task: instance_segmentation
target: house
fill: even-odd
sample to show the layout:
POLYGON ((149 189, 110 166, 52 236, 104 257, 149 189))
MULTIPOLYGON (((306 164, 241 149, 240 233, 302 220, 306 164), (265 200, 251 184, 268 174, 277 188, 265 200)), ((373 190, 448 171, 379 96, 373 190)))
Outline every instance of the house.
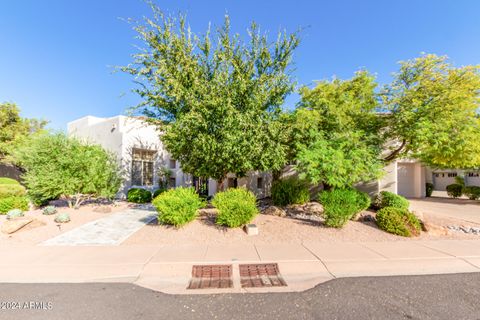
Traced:
MULTIPOLYGON (((170 188, 181 186, 193 186, 206 195, 212 196, 217 192, 220 185, 218 181, 211 179, 204 181, 200 178, 184 173, 181 168, 181 164, 173 158, 165 149, 159 137, 159 132, 155 126, 147 124, 139 117, 116 116, 108 118, 103 118, 91 116, 87 116, 67 123, 67 134, 88 142, 98 144, 116 156, 123 170, 123 183, 118 196, 124 198, 128 190, 133 187, 139 187, 154 190, 158 189, 161 185, 170 188)), ((263 172, 249 172, 246 177, 237 178, 234 174, 229 174, 223 183, 223 189, 238 186, 245 186, 259 198, 270 196, 271 175, 263 172)))

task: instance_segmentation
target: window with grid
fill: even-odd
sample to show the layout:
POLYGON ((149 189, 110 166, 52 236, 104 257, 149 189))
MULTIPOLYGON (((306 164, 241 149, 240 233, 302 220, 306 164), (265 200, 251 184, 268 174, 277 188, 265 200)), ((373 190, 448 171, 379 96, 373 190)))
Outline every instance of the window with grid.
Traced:
POLYGON ((154 162, 156 151, 151 150, 139 149, 133 149, 132 156, 132 170, 131 175, 132 179, 132 185, 145 186, 149 186, 153 185, 154 166, 154 162))

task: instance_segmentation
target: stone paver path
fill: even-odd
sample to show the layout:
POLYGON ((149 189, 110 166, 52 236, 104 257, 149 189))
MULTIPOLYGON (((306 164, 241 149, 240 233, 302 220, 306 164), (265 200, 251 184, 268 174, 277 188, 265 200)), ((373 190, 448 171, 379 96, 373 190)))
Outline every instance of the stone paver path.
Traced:
POLYGON ((66 246, 89 245, 118 245, 134 233, 147 224, 155 219, 157 215, 154 211, 142 209, 127 209, 127 210, 113 214, 109 216, 86 224, 43 242, 42 245, 53 246, 66 246))

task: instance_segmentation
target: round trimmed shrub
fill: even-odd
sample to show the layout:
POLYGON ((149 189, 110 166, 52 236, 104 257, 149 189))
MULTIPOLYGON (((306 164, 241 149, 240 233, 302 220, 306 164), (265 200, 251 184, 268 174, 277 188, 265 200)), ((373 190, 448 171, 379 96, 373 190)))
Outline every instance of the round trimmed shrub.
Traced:
POLYGON ((13 209, 9 211, 8 210, 7 217, 5 218, 9 219, 13 219, 19 217, 23 217, 24 215, 23 211, 19 209, 13 209))
POLYGON ((153 199, 157 197, 159 195, 167 190, 166 188, 162 188, 155 190, 153 194, 153 199))
POLYGON ((371 204, 371 199, 370 197, 367 193, 356 190, 355 190, 357 194, 356 201, 358 208, 358 212, 363 211, 369 208, 371 204))
POLYGON ((451 185, 447 185, 446 189, 448 196, 452 197, 453 198, 457 198, 461 196, 462 196, 464 186, 460 184, 449 184, 451 185))
POLYGON ((391 192, 385 191, 381 191, 377 197, 376 202, 376 206, 380 209, 387 207, 391 207, 408 210, 409 206, 409 201, 405 198, 404 197, 391 192))
POLYGON ((57 213, 57 210, 55 206, 48 206, 44 208, 42 213, 44 214, 42 215, 52 215, 57 213))
POLYGON ((25 196, 26 194, 26 189, 22 186, 18 184, 0 184, 0 198, 3 198, 13 196, 25 196))
POLYGON ((0 177, 0 185, 4 185, 2 184, 9 185, 20 185, 20 183, 16 180, 10 178, 4 177, 0 177))
POLYGON ((64 212, 65 213, 61 213, 57 214, 54 220, 57 223, 66 223, 70 221, 70 217, 69 214, 64 212))
POLYGON ((137 203, 147 203, 151 201, 152 199, 152 193, 148 190, 140 188, 132 188, 128 190, 127 196, 127 200, 128 202, 137 203))
POLYGON ((242 226, 252 221, 253 218, 257 215, 259 211, 256 205, 256 197, 252 192, 244 188, 231 188, 216 194, 211 203, 217 208, 218 212, 216 219, 217 224, 233 228, 242 226))
POLYGON ((9 211, 13 209, 19 209, 23 211, 24 211, 28 210, 29 206, 29 202, 27 198, 23 196, 9 196, 11 197, 0 198, 0 214, 5 214, 9 211))
POLYGON ((434 185, 431 183, 426 183, 426 197, 431 197, 432 194, 434 189, 434 185))
POLYGON ((376 222, 379 228, 387 232, 405 237, 418 236, 421 230, 421 224, 417 217, 412 213, 406 209, 397 208, 393 207, 386 207, 379 210, 376 215, 376 222))
POLYGON ((205 206, 205 203, 195 191, 195 189, 191 187, 187 188, 183 187, 177 187, 179 188, 170 189, 160 194, 153 200, 153 204, 158 212, 159 214, 158 219, 160 223, 172 225, 176 227, 180 227, 195 219, 199 209, 205 206))
POLYGON ((307 203, 310 199, 310 194, 308 184, 294 177, 286 179, 278 180, 273 183, 271 191, 272 199, 273 203, 278 206, 284 206, 292 204, 302 204, 307 203))
POLYGON ((464 187, 463 191, 464 195, 468 197, 471 200, 476 200, 480 199, 480 187, 478 186, 466 186, 468 187, 464 187))
POLYGON ((368 195, 355 189, 332 189, 334 190, 324 191, 320 195, 320 203, 324 206, 325 225, 331 227, 340 228, 344 226, 350 219, 354 218, 357 213, 366 209, 370 206, 370 199, 368 195))

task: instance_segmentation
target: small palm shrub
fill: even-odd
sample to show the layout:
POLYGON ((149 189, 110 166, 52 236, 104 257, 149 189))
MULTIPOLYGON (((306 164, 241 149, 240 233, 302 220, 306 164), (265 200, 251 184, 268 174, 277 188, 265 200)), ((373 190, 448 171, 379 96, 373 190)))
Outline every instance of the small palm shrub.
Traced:
POLYGON ((199 209, 205 206, 205 203, 196 192, 194 188, 177 187, 179 188, 170 189, 160 194, 153 200, 153 204, 158 212, 159 214, 159 222, 166 224, 172 225, 176 227, 180 227, 195 219, 199 209))
POLYGON ((5 177, 0 177, 0 185, 18 185, 21 184, 17 181, 13 179, 5 177))
POLYGON ((463 191, 464 195, 468 197, 471 200, 476 200, 480 199, 480 187, 478 186, 466 186, 468 187, 464 187, 463 191))
POLYGON ((420 234, 421 228, 421 224, 417 217, 412 213, 406 209, 391 207, 386 207, 379 210, 376 215, 376 222, 379 228, 387 232, 398 235, 406 237, 416 236, 420 234))
POLYGON ((22 186, 18 184, 0 184, 0 198, 2 198, 12 196, 24 196, 26 193, 26 189, 22 186))
POLYGON ((426 183, 426 197, 431 197, 432 194, 434 189, 434 185, 431 183, 426 183))
POLYGON ((151 201, 152 199, 152 193, 148 190, 140 188, 132 188, 128 190, 127 196, 127 200, 128 202, 137 203, 147 203, 151 201))
POLYGON ((19 209, 23 211, 24 211, 28 210, 29 206, 29 202, 27 198, 23 196, 9 196, 11 197, 0 198, 0 214, 5 214, 9 211, 15 209, 19 209))
POLYGON ((304 204, 310 200, 310 194, 308 184, 296 178, 289 178, 275 181, 272 186, 271 190, 272 200, 274 204, 280 206, 284 206, 292 204, 304 204))
POLYGON ((381 191, 377 197, 376 202, 376 207, 380 209, 382 208, 389 207, 393 207, 401 209, 407 209, 408 211, 409 205, 410 205, 408 200, 402 196, 386 191, 381 191))
POLYGON ((370 198, 365 194, 354 189, 332 189, 334 190, 324 191, 320 194, 320 203, 324 206, 325 225, 330 227, 341 228, 360 211, 364 210, 370 206, 370 198))
POLYGON ((462 195, 464 186, 456 183, 454 184, 447 185, 446 189, 448 196, 452 197, 453 198, 457 198, 461 196, 462 195))
POLYGON ((153 199, 157 197, 159 195, 167 190, 166 188, 160 188, 156 190, 155 190, 153 194, 153 199))
POLYGON ((244 188, 231 188, 216 194, 211 203, 217 208, 218 212, 216 223, 220 225, 224 225, 233 228, 242 226, 250 222, 259 212, 256 203, 256 198, 253 193, 244 188))

